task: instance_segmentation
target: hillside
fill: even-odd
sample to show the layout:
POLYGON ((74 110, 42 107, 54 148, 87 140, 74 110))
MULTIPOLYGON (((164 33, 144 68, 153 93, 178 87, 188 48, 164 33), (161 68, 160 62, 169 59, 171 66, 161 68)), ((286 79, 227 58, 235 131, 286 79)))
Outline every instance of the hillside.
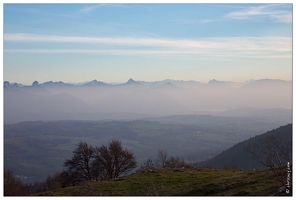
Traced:
POLYGON ((140 165, 149 158, 154 159, 159 149, 164 149, 172 156, 179 156, 191 162, 205 160, 214 156, 237 143, 264 132, 278 127, 276 123, 272 124, 244 118, 219 117, 203 116, 173 116, 167 118, 175 121, 184 122, 184 124, 165 124, 158 122, 137 120, 133 121, 52 121, 45 122, 39 121, 14 124, 4 126, 4 162, 5 168, 9 168, 25 182, 43 181, 47 175, 62 170, 62 166, 65 159, 71 156, 72 151, 80 141, 84 141, 94 146, 106 144, 113 139, 120 139, 125 147, 134 152, 140 165))
MULTIPOLYGON (((236 170, 220 170, 198 169, 186 169, 182 170, 176 169, 163 169, 153 172, 135 173, 129 176, 110 181, 96 182, 89 183, 79 186, 73 186, 43 193, 36 195, 41 196, 266 196, 275 195, 281 184, 273 179, 274 174, 269 170, 248 171, 236 170)), ((279 195, 287 195, 285 192, 279 195)))
POLYGON ((279 127, 279 128, 272 130, 260 135, 258 135, 254 137, 239 143, 221 153, 213 158, 207 161, 199 163, 198 166, 210 166, 210 167, 223 169, 227 166, 235 166, 239 169, 247 169, 260 168, 264 168, 264 165, 263 165, 259 162, 253 159, 251 154, 245 150, 248 144, 255 144, 255 143, 259 144, 259 141, 268 136, 272 136, 277 137, 281 139, 283 144, 292 144, 292 124, 287 124, 289 125, 279 127))

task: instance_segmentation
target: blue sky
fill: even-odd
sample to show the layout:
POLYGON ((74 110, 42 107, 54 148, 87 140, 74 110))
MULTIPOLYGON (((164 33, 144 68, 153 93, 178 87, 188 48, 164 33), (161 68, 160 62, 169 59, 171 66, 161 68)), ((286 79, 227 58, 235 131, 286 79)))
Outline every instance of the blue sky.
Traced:
POLYGON ((261 79, 266 78, 292 80, 292 4, 4 4, 4 39, 3 70, 4 80, 26 84, 31 84, 35 79, 41 83, 47 81, 82 82, 96 79, 105 82, 126 82, 130 77, 136 80, 153 81, 166 79, 187 80, 193 80, 207 82, 212 79, 231 81, 246 81, 250 79, 261 79))

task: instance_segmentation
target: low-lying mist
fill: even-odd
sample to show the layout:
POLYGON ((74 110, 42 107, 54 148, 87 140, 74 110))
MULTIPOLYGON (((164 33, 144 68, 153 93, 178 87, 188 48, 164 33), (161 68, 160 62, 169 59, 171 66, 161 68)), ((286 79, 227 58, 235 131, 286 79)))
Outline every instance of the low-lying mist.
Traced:
POLYGON ((152 84, 137 82, 132 80, 124 84, 116 85, 112 85, 104 84, 76 86, 72 85, 42 84, 35 84, 31 86, 20 87, 6 83, 4 86, 4 123, 15 123, 23 121, 40 120, 91 120, 114 119, 136 119, 146 117, 156 117, 174 115, 211 114, 218 114, 223 111, 243 107, 266 108, 275 108, 292 109, 292 81, 287 81, 266 79, 244 83, 236 83, 222 82, 214 80, 206 84, 190 82, 190 84, 185 84, 185 81, 179 82, 173 81, 164 83, 152 84))

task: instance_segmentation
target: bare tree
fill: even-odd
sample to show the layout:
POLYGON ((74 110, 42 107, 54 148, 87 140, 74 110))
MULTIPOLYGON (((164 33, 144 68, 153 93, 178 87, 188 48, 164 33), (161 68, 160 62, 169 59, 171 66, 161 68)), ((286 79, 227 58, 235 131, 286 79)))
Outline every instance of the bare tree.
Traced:
POLYGON ((95 151, 93 147, 84 142, 80 142, 78 146, 73 152, 74 155, 70 159, 66 159, 64 166, 67 167, 67 172, 74 181, 82 182, 85 181, 90 181, 92 178, 92 172, 91 163, 94 157, 94 153, 95 151))
POLYGON ((10 170, 5 170, 4 173, 4 196, 23 196, 28 195, 28 192, 26 186, 22 184, 22 183, 19 178, 18 178, 14 176, 12 171, 10 170))
POLYGON ((277 174, 280 181, 284 183, 285 182, 286 170, 286 169, 282 167, 285 166, 288 161, 289 161, 291 153, 291 146, 287 144, 286 145, 282 144, 282 140, 278 138, 273 136, 269 136, 267 137, 266 137, 262 140, 260 140, 259 144, 248 144, 246 151, 252 154, 254 159, 258 161, 264 165, 265 166, 271 169, 277 174))
POLYGON ((128 172, 136 167, 137 163, 135 158, 132 152, 127 150, 128 149, 123 149, 123 148, 120 141, 116 140, 113 140, 109 143, 109 147, 103 146, 96 148, 95 161, 99 166, 97 167, 101 169, 100 176, 104 179, 113 179, 118 177, 122 174, 126 172, 128 172))
POLYGON ((165 150, 161 150, 161 148, 158 152, 158 160, 160 163, 160 168, 165 168, 166 166, 168 156, 166 151, 165 150))
POLYGON ((152 171, 156 169, 156 168, 152 160, 150 159, 147 160, 147 161, 143 163, 143 166, 142 164, 139 170, 141 172, 149 170, 153 170, 152 171))
POLYGON ((71 176, 66 170, 65 170, 61 172, 57 178, 59 182, 60 182, 62 187, 64 188, 65 187, 70 186, 74 183, 72 179, 74 178, 72 177, 71 176))
POLYGON ((246 149, 248 152, 252 154, 254 158, 260 162, 265 166, 269 168, 281 167, 281 166, 285 165, 288 160, 290 156, 291 151, 289 146, 287 145, 282 145, 282 143, 280 139, 272 136, 268 136, 270 137, 267 137, 263 140, 261 140, 259 145, 257 144, 249 144, 246 149))
POLYGON ((113 158, 112 157, 109 153, 108 149, 106 146, 102 146, 100 147, 96 147, 95 150, 95 159, 93 163, 92 162, 92 167, 96 169, 95 172, 96 179, 101 180, 106 180, 111 179, 111 175, 113 174, 112 162, 113 158))
POLYGON ((191 166, 190 164, 185 162, 183 158, 180 158, 176 156, 175 157, 171 156, 169 157, 166 151, 164 150, 159 150, 158 153, 158 161, 160 166, 158 167, 163 168, 183 168, 181 167, 188 168, 192 168, 192 164, 191 166))
POLYGON ((73 155, 71 159, 67 159, 63 165, 68 168, 61 174, 61 178, 64 186, 68 185, 72 183, 88 181, 95 180, 107 180, 119 177, 122 174, 131 170, 136 167, 136 160, 133 153, 123 148, 120 141, 116 140, 112 140, 108 146, 94 147, 90 146, 84 142, 80 142, 77 148, 73 151, 73 155))
POLYGON ((168 158, 165 164, 165 167, 172 168, 191 168, 193 167, 189 164, 185 162, 183 158, 180 158, 176 156, 176 157, 171 156, 169 159, 168 158))

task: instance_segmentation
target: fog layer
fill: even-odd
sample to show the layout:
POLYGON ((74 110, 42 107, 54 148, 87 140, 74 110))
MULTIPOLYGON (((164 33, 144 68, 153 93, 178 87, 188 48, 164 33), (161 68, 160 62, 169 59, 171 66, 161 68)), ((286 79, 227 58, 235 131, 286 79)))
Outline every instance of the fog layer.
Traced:
POLYGON ((224 111, 243 107, 266 108, 277 108, 292 109, 292 82, 288 81, 267 79, 240 83, 225 82, 213 80, 206 84, 190 81, 167 81, 149 83, 137 81, 130 79, 127 83, 116 85, 111 85, 96 81, 93 81, 83 85, 76 86, 59 82, 56 83, 50 82, 39 84, 35 82, 32 86, 19 86, 15 84, 4 83, 4 123, 15 123, 23 121, 38 120, 91 120, 114 119, 135 119, 145 117, 156 117, 174 115, 181 115, 213 113, 217 114, 224 111))

